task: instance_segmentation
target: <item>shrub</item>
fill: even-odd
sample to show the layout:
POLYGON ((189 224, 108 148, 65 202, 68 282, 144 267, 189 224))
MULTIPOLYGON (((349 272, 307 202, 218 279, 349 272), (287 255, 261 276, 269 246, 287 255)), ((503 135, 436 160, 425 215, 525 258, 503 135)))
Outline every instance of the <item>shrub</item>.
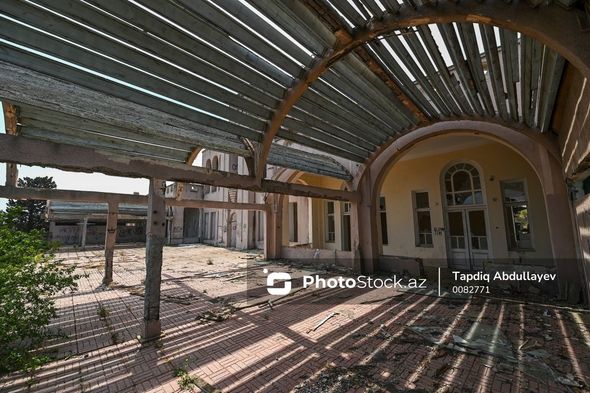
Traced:
POLYGON ((44 232, 37 230, 26 232, 17 230, 18 220, 22 213, 19 208, 10 208, 5 212, 0 211, 0 371, 5 372, 19 369, 32 370, 47 360, 47 357, 35 354, 33 350, 39 346, 49 335, 47 326, 56 313, 53 296, 66 289, 75 289, 77 276, 72 275, 73 268, 65 268, 55 261, 51 245, 46 241, 44 232))

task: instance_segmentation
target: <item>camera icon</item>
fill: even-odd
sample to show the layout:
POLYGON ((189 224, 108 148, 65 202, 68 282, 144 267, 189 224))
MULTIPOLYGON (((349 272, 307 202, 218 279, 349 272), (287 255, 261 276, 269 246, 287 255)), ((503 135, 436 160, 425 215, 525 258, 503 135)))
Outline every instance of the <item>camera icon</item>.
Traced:
POLYGON ((292 288, 291 283, 291 274, 284 272, 275 272, 268 274, 268 273, 268 269, 264 268, 263 272, 268 275, 266 280, 267 292, 271 295, 286 295, 290 293, 292 288), (276 281, 283 281, 283 287, 279 287, 275 288, 274 285, 276 281))

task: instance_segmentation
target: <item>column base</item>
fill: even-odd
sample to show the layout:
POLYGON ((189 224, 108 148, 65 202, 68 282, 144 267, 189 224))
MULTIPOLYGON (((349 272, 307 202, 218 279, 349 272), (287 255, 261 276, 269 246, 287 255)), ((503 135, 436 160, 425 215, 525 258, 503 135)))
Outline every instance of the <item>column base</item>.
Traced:
POLYGON ((161 326, 160 320, 143 320, 143 329, 140 341, 144 343, 152 341, 159 339, 162 335, 161 326))

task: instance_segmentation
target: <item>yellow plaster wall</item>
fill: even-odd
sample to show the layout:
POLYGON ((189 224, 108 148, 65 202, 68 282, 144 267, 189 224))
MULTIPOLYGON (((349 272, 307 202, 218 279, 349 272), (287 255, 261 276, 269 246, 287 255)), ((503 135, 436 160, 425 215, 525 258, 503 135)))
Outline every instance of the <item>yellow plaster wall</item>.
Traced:
POLYGON ((521 259, 527 263, 544 263, 535 258, 551 258, 551 249, 542 189, 539 181, 530 165, 519 155, 508 147, 491 141, 487 144, 447 153, 402 161, 395 164, 386 176, 380 194, 386 198, 389 245, 383 245, 383 255, 414 257, 425 258, 425 265, 444 265, 443 260, 434 260, 438 258, 446 258, 446 239, 444 234, 433 236, 433 248, 416 247, 415 242, 412 191, 429 191, 432 227, 445 227, 441 181, 441 173, 452 164, 463 161, 473 163, 480 171, 480 175, 484 183, 486 201, 488 213, 488 239, 493 258, 510 258, 516 260, 521 259), (500 181, 525 179, 528 190, 529 214, 535 251, 521 252, 508 251, 500 186, 500 181))

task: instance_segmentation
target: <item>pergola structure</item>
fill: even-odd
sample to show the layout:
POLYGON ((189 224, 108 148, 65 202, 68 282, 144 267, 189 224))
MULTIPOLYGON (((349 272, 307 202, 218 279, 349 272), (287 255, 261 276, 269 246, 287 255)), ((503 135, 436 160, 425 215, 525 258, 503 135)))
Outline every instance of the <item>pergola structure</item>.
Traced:
MULTIPOLYGON (((60 192, 62 199, 109 203, 115 221, 118 203, 149 203, 144 338, 159 336, 159 292, 166 204, 203 205, 205 201, 166 201, 163 181, 191 182, 263 192, 350 201, 353 207, 358 250, 362 258, 371 259, 375 217, 374 166, 385 167, 384 156, 396 143, 438 125, 485 124, 510 130, 546 146, 558 145, 554 133, 556 101, 567 67, 590 78, 590 45, 587 8, 580 2, 563 0, 550 5, 537 1, 303 0, 235 0, 227 1, 153 0, 103 1, 95 0, 5 0, 0 3, 0 98, 3 103, 7 135, 0 135, 0 161, 8 162, 7 185, 0 189, 1 196, 15 198, 54 198, 60 192), (16 164, 39 165, 63 169, 151 179, 149 196, 125 196, 83 192, 24 190, 16 188, 16 164), (265 176, 268 164, 344 180, 347 189, 335 190, 279 181, 265 176), (245 159, 250 174, 239 175, 191 165, 202 148, 235 154, 245 159)), ((263 209, 267 214, 267 243, 273 242, 277 210, 269 205, 222 205, 227 208, 263 209)), ((579 280, 578 267, 558 266, 563 278, 579 280)), ((563 176, 549 178, 559 194, 567 193, 563 176)), ((112 273, 112 242, 107 241, 107 265, 112 273)), ((567 214, 569 206, 556 206, 554 216, 567 214)), ((565 252, 557 256, 575 257, 575 253, 565 252)))

